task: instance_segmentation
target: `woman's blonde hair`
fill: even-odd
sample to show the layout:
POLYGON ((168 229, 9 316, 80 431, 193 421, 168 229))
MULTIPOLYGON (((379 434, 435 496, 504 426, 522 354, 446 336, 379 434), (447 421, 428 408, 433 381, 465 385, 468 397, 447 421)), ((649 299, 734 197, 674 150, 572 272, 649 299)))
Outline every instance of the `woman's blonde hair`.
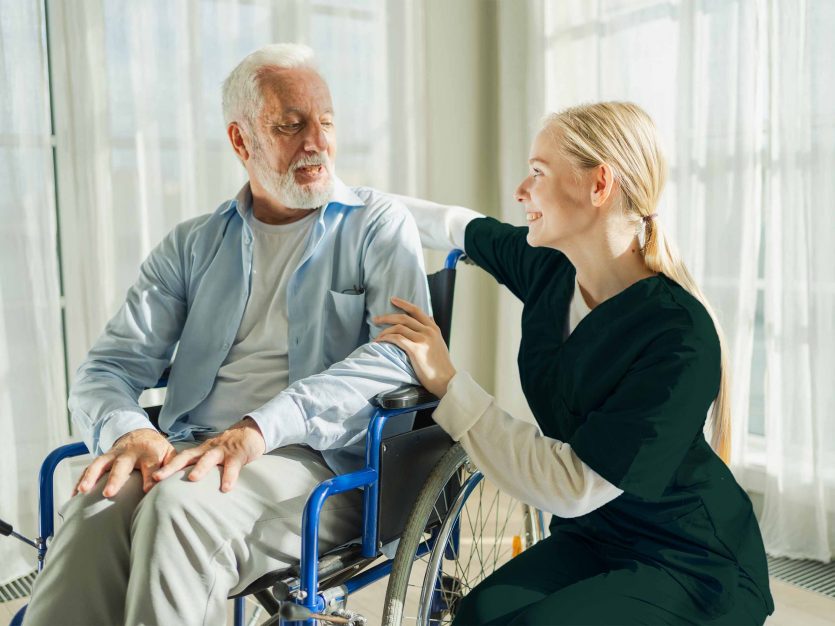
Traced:
POLYGON ((655 216, 655 210, 666 179, 666 165, 655 126, 648 114, 635 104, 622 102, 604 102, 573 107, 546 117, 544 127, 551 132, 556 143, 566 156, 579 168, 586 169, 605 164, 612 168, 614 177, 621 189, 623 211, 633 222, 643 242, 642 250, 647 269, 670 277, 701 302, 712 318, 720 342, 721 354, 721 377, 718 395, 713 404, 710 423, 712 446, 725 462, 729 462, 730 450, 730 382, 724 335, 715 313, 685 265, 671 239, 666 237, 655 216))

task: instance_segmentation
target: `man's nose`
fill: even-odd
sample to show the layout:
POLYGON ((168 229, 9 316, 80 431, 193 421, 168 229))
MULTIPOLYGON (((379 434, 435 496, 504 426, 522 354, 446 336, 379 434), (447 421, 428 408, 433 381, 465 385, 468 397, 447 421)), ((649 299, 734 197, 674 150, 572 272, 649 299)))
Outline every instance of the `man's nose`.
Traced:
POLYGON ((308 126, 304 147, 305 151, 310 152, 326 152, 329 145, 329 141, 326 133, 322 125, 317 123, 315 123, 308 126))

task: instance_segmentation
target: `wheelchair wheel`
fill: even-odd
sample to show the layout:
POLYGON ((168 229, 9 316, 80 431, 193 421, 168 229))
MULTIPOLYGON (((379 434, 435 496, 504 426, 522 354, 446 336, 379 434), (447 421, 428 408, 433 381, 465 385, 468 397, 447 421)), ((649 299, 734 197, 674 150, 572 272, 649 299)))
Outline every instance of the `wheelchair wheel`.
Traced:
POLYGON ((430 475, 413 508, 397 550, 387 589, 383 612, 383 625, 388 626, 412 625, 427 626, 451 623, 463 596, 485 578, 519 552, 539 540, 544 529, 542 514, 501 492, 472 466, 460 444, 456 444, 443 457, 430 475), (430 524, 439 518, 442 522, 430 524))

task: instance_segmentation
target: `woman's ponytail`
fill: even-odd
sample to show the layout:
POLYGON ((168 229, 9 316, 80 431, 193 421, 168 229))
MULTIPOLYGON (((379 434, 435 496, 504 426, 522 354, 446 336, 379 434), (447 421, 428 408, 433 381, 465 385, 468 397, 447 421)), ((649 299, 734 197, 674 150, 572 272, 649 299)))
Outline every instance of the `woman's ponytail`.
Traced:
POLYGON ((730 455, 731 414, 729 369, 724 335, 713 309, 681 259, 673 243, 664 233, 655 211, 666 177, 666 166, 655 127, 650 117, 636 104, 619 102, 604 102, 570 108, 546 118, 545 127, 553 131, 561 147, 578 168, 590 168, 605 163, 611 167, 622 192, 624 210, 638 228, 646 265, 649 270, 662 273, 675 281, 702 303, 712 319, 719 339, 721 351, 721 375, 719 391, 712 408, 710 423, 711 444, 719 456, 728 464, 730 455))
POLYGON ((730 460, 731 440, 731 422, 730 379, 725 337, 714 310, 685 265, 672 241, 666 237, 657 217, 644 220, 644 257, 647 267, 652 271, 662 273, 672 279, 699 300, 712 318, 719 340, 721 352, 721 373, 719 391, 712 407, 710 420, 711 444, 715 451, 728 464, 730 460))

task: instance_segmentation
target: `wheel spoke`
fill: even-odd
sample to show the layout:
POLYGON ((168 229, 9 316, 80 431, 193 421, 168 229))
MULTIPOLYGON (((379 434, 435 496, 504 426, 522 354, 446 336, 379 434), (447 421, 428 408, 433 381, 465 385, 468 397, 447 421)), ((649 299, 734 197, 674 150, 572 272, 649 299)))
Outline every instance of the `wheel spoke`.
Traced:
POLYGON ((428 483, 419 497, 410 524, 410 543, 406 543, 406 533, 400 540, 404 553, 399 552, 390 579, 384 624, 415 624, 419 626, 450 625, 462 598, 512 556, 512 537, 517 534, 525 535, 524 520, 518 519, 521 504, 483 478, 475 485, 467 484, 474 476, 466 465, 466 457, 459 445, 455 445, 440 463, 432 486, 428 483), (432 533, 420 532, 419 520, 440 519, 449 533, 448 513, 451 506, 461 507, 457 521, 457 544, 451 535, 441 542, 439 534, 443 526, 438 526, 432 533), (432 584, 433 606, 422 608, 436 611, 423 619, 419 618, 420 600, 425 584, 432 584), (436 544, 424 556, 405 559, 406 555, 429 546, 433 535, 437 538, 436 544), (472 488, 465 495, 458 490, 472 488), (467 497, 463 504, 460 497, 467 497))

